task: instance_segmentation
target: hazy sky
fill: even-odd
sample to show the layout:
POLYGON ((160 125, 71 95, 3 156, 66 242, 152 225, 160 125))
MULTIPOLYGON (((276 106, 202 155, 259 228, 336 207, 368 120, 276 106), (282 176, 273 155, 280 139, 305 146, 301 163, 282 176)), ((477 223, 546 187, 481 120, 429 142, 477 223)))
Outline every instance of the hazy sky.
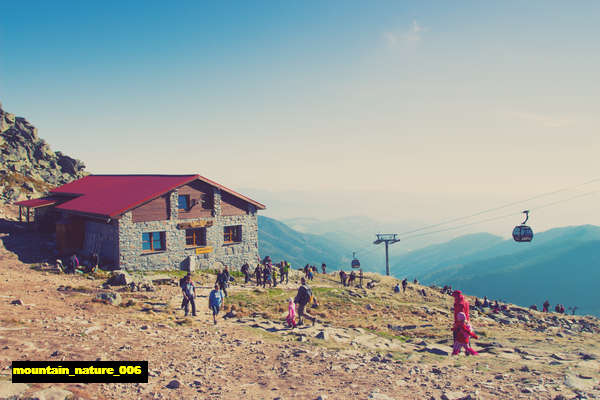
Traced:
MULTIPOLYGON (((200 173, 233 188, 265 194, 266 214, 277 217, 358 215, 434 222, 600 178, 600 1, 403 2, 339 1, 266 2, 130 1, 74 2, 44 1, 5 2, 0 18, 0 98, 6 110, 28 118, 54 149, 84 160, 92 173, 200 173)), ((544 210, 542 227, 587 223, 600 224, 599 195, 544 210)), ((598 182, 574 193, 600 189, 598 182)))

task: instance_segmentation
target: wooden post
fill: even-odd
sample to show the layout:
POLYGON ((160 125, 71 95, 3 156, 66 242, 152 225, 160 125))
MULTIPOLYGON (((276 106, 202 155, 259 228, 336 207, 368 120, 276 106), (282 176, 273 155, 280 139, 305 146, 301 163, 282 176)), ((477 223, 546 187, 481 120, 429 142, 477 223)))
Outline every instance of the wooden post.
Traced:
POLYGON ((22 222, 22 206, 19 206, 19 222, 22 222))
POLYGON ((27 217, 26 219, 28 224, 30 221, 30 210, 28 206, 27 208, 27 217))

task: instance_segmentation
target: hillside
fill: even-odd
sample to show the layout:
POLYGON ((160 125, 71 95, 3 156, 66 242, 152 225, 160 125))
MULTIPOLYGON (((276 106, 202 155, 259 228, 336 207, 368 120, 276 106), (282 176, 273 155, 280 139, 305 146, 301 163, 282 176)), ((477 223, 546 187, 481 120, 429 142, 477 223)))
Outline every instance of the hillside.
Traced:
MULTIPOLYGON (((0 347, 0 398, 93 399, 254 399, 297 398, 398 400, 405 399, 530 399, 553 400, 600 397, 600 388, 595 377, 600 366, 600 322, 596 318, 539 313, 510 305, 508 310, 493 314, 490 309, 471 310, 472 325, 480 338, 472 341, 478 357, 450 356, 451 344, 452 298, 432 288, 410 284, 406 293, 393 294, 395 279, 369 273, 365 277, 376 285, 373 289, 340 286, 335 274, 319 275, 310 283, 320 305, 309 310, 318 320, 314 326, 308 324, 291 329, 284 326, 288 298, 295 295, 301 273, 293 270, 289 284, 265 289, 235 281, 215 326, 205 302, 216 276, 206 271, 195 271, 198 317, 184 317, 181 307, 181 291, 177 283, 182 272, 172 271, 129 276, 130 286, 109 286, 104 284, 109 273, 65 275, 45 263, 25 264, 0 244, 0 274, 3 284, 0 300, 0 347), (10 361, 27 359, 48 360, 149 360, 149 381, 143 384, 10 384, 10 361)), ((40 233, 24 231, 4 222, 2 243, 25 248, 43 239, 40 233)))
POLYGON ((443 285, 447 284, 467 290, 475 295, 503 299, 522 305, 541 304, 547 297, 550 302, 579 307, 577 313, 591 313, 600 316, 600 304, 591 285, 598 276, 600 261, 600 227, 586 225, 582 226, 558 228, 536 234, 534 240, 527 244, 496 238, 477 235, 481 242, 473 241, 470 246, 468 236, 440 245, 435 245, 394 259, 393 273, 399 277, 406 275, 416 277, 424 283, 443 285))
POLYGON ((336 268, 342 265, 350 263, 350 260, 351 250, 336 242, 332 241, 324 235, 318 235, 298 232, 292 229, 285 224, 274 219, 262 216, 258 216, 259 240, 259 247, 261 256, 270 255, 272 259, 278 261, 284 259, 291 263, 293 267, 300 267, 308 263, 319 266, 324 262, 331 268, 336 268))
POLYGON ((54 152, 44 140, 38 137, 37 129, 24 118, 16 116, 3 110, 0 103, 0 202, 7 203, 38 196, 51 188, 85 176, 85 165, 80 161, 63 154, 59 151, 54 152))

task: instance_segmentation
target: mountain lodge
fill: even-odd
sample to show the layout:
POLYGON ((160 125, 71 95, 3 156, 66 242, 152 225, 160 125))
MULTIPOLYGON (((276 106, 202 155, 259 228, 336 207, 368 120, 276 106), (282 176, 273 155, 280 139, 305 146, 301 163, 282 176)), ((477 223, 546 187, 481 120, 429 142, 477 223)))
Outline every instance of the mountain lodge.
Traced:
POLYGON ((238 268, 245 262, 254 263, 259 260, 257 211, 266 209, 264 205, 199 175, 90 175, 54 189, 46 197, 17 202, 20 208, 20 217, 24 207, 29 222, 30 210, 33 210, 33 221, 40 230, 55 231, 58 251, 63 257, 75 253, 88 257, 95 252, 100 256, 100 263, 129 270, 143 270, 212 268, 216 262, 238 268))

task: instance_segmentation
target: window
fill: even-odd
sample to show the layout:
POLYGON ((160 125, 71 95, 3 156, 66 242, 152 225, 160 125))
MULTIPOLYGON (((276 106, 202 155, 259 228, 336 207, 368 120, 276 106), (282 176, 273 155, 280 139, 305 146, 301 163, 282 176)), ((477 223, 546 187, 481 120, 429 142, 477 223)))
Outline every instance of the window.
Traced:
POLYGON ((142 233, 142 250, 148 252, 158 251, 162 251, 166 249, 165 232, 152 232, 142 233))
POLYGON ((209 210, 212 209, 213 198, 212 194, 202 194, 201 199, 202 208, 205 209, 209 210))
POLYGON ((206 228, 199 228, 195 229, 186 229, 186 246, 194 246, 198 247, 202 246, 206 246, 206 228))
POLYGON ((178 207, 180 211, 188 211, 190 208, 190 196, 188 195, 179 195, 178 198, 178 207))
POLYGON ((236 226, 228 226, 224 227, 224 242, 227 243, 241 242, 242 234, 241 224, 236 226))

